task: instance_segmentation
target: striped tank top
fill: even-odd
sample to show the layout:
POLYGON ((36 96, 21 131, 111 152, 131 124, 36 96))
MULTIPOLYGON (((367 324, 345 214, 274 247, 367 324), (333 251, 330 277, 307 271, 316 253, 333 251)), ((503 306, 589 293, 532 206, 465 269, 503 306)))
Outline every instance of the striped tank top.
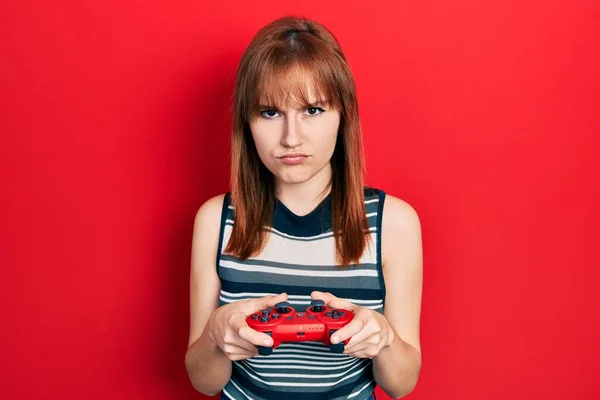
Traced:
MULTIPOLYGON (((242 300, 278 294, 284 292, 288 294, 288 301, 295 310, 303 312, 310 304, 310 293, 314 290, 323 291, 382 313, 384 308, 385 291, 381 259, 381 223, 385 191, 365 187, 365 208, 372 242, 367 246, 358 264, 340 268, 335 260, 335 244, 331 227, 330 208, 331 203, 330 194, 309 214, 299 217, 277 199, 267 245, 260 254, 243 261, 223 252, 228 242, 234 222, 234 208, 230 202, 230 193, 225 196, 221 220, 217 269, 221 284, 219 306, 242 300)), ((375 387, 371 359, 362 359, 332 352, 321 342, 307 342, 283 343, 270 354, 232 362, 232 374, 222 393, 222 397, 241 400, 282 399, 348 399, 363 400, 369 398, 375 387)))

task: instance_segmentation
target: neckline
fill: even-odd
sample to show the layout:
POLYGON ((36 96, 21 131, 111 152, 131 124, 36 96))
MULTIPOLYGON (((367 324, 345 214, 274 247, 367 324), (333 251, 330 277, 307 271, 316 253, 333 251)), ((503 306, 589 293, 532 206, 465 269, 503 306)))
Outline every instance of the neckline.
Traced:
POLYGON ((301 237, 308 237, 318 235, 327 232, 331 227, 330 211, 331 203, 331 192, 311 211, 305 215, 299 215, 290 210, 283 202, 276 198, 275 214, 273 221, 273 228, 281 233, 301 237))
POLYGON ((281 208, 281 210, 291 217, 295 219, 303 220, 309 219, 317 213, 324 207, 329 205, 331 196, 331 190, 317 205, 315 208, 308 213, 304 215, 299 215, 295 213, 291 210, 281 201, 276 196, 276 201, 277 205, 281 208))

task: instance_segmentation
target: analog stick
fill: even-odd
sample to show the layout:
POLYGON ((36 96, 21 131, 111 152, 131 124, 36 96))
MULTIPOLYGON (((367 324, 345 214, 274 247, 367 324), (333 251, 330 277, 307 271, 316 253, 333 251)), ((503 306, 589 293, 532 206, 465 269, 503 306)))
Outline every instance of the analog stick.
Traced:
POLYGON ((311 306, 311 311, 316 312, 322 312, 324 309, 324 304, 325 304, 323 300, 314 300, 310 302, 311 306))
POLYGON ((290 312, 290 307, 291 307, 290 303, 286 302, 280 302, 275 305, 276 311, 281 314, 284 314, 290 312))

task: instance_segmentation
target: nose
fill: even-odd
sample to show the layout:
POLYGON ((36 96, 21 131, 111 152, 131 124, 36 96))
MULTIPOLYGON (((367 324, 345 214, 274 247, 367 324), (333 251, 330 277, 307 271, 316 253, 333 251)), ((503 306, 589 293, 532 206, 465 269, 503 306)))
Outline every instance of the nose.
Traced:
POLYGON ((288 148, 296 148, 302 144, 301 131, 301 122, 297 121, 296 117, 292 113, 285 117, 285 123, 284 130, 281 141, 281 145, 288 148))

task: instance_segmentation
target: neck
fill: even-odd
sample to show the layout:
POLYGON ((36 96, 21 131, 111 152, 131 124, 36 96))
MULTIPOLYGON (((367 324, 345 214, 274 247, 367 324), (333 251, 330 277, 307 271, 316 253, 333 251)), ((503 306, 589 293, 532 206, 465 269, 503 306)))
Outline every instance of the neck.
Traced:
POLYGON ((309 180, 301 183, 288 183, 277 180, 277 198, 289 208, 295 211, 303 212, 312 210, 317 205, 327 196, 331 189, 327 187, 331 180, 332 175, 331 164, 329 163, 309 180))

